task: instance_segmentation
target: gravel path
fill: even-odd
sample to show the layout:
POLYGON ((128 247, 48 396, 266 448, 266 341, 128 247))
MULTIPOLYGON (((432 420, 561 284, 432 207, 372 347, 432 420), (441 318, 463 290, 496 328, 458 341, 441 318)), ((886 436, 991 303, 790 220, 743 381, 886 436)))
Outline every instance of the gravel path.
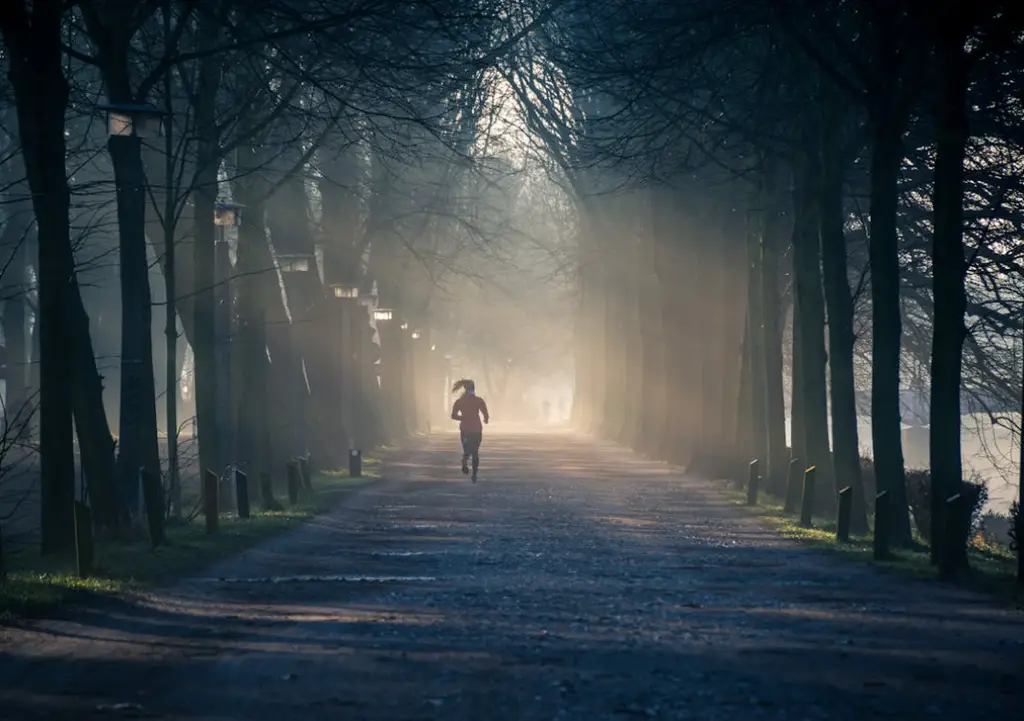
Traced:
POLYGON ((1024 615, 950 587, 909 581, 837 560, 773 536, 716 494, 713 487, 616 449, 572 436, 490 432, 485 439, 480 483, 473 485, 458 473, 455 435, 443 436, 388 461, 388 481, 366 487, 330 515, 153 597, 104 603, 67 619, 6 632, 0 655, 0 719, 79 719, 100 718, 445 721, 688 719, 701 721, 763 719, 1010 719, 1024 694, 1024 615))

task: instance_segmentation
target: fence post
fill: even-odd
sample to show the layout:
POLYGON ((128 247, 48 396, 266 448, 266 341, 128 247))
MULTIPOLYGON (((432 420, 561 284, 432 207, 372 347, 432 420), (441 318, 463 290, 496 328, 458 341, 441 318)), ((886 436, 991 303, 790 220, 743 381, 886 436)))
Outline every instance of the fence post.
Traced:
POLYGON ((852 487, 848 486, 839 491, 838 498, 838 508, 836 538, 840 542, 844 543, 849 542, 852 508, 852 487))
POLYGON ((799 526, 806 528, 811 528, 813 515, 816 471, 816 466, 811 466, 805 470, 804 475, 799 526))
POLYGON ((746 504, 753 507, 757 504, 759 488, 759 459, 754 459, 749 464, 747 485, 746 504))
POLYGON ((142 488, 151 543, 153 549, 165 543, 164 522, 164 507, 161 483, 158 475, 140 468, 140 484, 142 488))
POLYGON ((786 494, 784 510, 787 513, 793 513, 797 510, 801 493, 802 470, 801 459, 794 457, 790 462, 788 472, 786 494))
POLYGON ((220 479, 217 473, 208 469, 205 472, 203 482, 203 504, 205 516, 206 533, 212 535, 218 533, 219 515, 218 496, 220 479))
POLYGON ((302 483, 302 487, 306 490, 312 490, 312 474, 310 457, 307 455, 298 458, 299 467, 302 483))
MULTIPOLYGON (((944 536, 933 540, 941 544, 943 551, 940 557, 940 566, 941 576, 947 580, 954 580, 967 565, 966 552, 966 544, 969 531, 969 520, 966 499, 964 493, 960 492, 948 497, 944 504, 944 523, 937 527, 944 532, 944 536)), ((933 518, 932 526, 934 534, 936 526, 933 518)))
POLYGON ((248 488, 248 479, 247 474, 237 468, 234 469, 235 485, 235 492, 237 504, 237 511, 239 518, 244 519, 250 518, 250 506, 248 488))
POLYGON ((878 493, 875 500, 875 520, 873 540, 873 556, 875 560, 885 560, 890 557, 889 544, 889 527, 891 516, 889 508, 889 492, 885 490, 878 493))
POLYGON ((93 571, 94 555, 94 546, 92 518, 91 509, 85 504, 79 501, 74 501, 74 522, 76 567, 77 575, 81 578, 86 578, 93 571))

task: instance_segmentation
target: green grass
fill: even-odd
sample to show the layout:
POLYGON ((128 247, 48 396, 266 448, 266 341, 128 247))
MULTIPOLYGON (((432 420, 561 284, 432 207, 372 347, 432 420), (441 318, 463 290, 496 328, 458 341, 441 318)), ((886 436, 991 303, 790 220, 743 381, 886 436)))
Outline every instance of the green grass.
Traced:
MULTIPOLYGON (((363 457, 363 478, 350 478, 346 471, 328 471, 315 474, 312 491, 303 492, 295 506, 276 511, 253 510, 250 520, 242 520, 233 515, 221 515, 219 522, 219 532, 215 535, 206 535, 204 518, 200 515, 190 522, 167 524, 167 543, 153 550, 145 534, 139 533, 131 540, 97 540, 95 551, 95 570, 87 579, 76 576, 73 558, 41 558, 34 553, 23 552, 8 555, 8 579, 0 589, 0 620, 23 616, 37 616, 52 613, 65 603, 92 595, 114 595, 153 588, 185 575, 199 571, 220 560, 236 554, 266 539, 285 532, 334 507, 346 493, 379 477, 379 459, 363 457)), ((287 500, 277 499, 287 507, 287 500)))
MULTIPOLYGON (((746 493, 729 489, 726 494, 730 501, 741 506, 764 522, 766 526, 779 535, 813 547, 829 551, 849 561, 868 564, 888 571, 923 580, 940 581, 938 569, 930 563, 928 545, 919 537, 915 537, 915 547, 908 549, 892 548, 892 558, 881 561, 874 560, 872 536, 851 536, 849 543, 841 543, 836 538, 836 522, 834 518, 812 517, 812 528, 800 527, 798 514, 785 513, 783 501, 761 493, 758 506, 752 507, 746 505, 746 493)), ((956 581, 959 585, 1017 603, 1024 602, 1024 590, 1016 580, 1016 559, 1009 549, 984 544, 979 538, 969 548, 969 571, 956 581)))

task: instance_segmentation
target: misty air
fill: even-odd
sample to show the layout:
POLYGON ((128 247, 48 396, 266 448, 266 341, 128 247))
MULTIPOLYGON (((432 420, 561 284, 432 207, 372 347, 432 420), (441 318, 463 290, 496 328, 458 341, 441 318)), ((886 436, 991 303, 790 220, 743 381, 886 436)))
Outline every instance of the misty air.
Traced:
POLYGON ((930 3, 888 0, 0 0, 0 719, 484 721, 1011 719, 1024 691, 1024 452, 1024 180, 1024 2, 930 3))

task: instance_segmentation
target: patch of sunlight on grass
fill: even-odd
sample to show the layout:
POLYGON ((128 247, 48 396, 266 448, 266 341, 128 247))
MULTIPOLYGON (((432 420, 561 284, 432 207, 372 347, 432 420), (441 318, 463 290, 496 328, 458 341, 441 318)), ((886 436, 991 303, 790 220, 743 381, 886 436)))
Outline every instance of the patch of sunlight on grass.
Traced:
MULTIPOLYGON (((939 580, 938 569, 931 564, 927 542, 916 534, 914 547, 907 549, 893 548, 891 558, 881 561, 873 560, 873 538, 869 535, 851 537, 849 542, 841 543, 836 538, 836 522, 834 518, 812 517, 812 528, 805 528, 799 525, 798 514, 785 513, 783 501, 770 495, 762 494, 756 507, 746 506, 746 493, 733 489, 724 491, 730 502, 740 506, 759 518, 766 526, 779 535, 809 546, 829 551, 851 561, 863 563, 922 580, 939 580)), ((962 586, 1010 601, 1024 602, 1024 591, 1016 580, 1016 560, 1010 549, 987 545, 980 538, 974 540, 969 548, 969 570, 957 583, 962 586)))
POLYGON ((304 492, 295 506, 273 511, 254 508, 249 519, 243 520, 232 514, 221 514, 217 535, 206 535, 204 518, 200 516, 189 522, 167 522, 167 543, 153 550, 147 537, 128 540, 96 539, 95 569, 89 578, 78 578, 73 558, 41 558, 33 552, 10 553, 7 560, 8 570, 6 582, 0 588, 0 620, 50 613, 62 604, 90 594, 111 595, 151 588, 187 574, 199 571, 215 562, 243 551, 263 540, 292 529, 308 519, 330 510, 351 490, 380 478, 375 469, 377 462, 368 465, 364 458, 364 475, 358 479, 349 477, 347 469, 314 473, 313 490, 304 492))

